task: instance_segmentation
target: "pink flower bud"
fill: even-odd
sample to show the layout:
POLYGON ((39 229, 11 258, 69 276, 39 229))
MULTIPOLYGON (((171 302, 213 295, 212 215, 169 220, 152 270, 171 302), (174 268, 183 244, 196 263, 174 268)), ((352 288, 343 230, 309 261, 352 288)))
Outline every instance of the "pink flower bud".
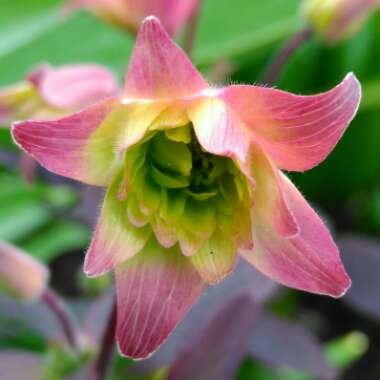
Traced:
POLYGON ((336 42, 343 39, 348 38, 356 32, 362 25, 373 11, 380 6, 380 0, 305 0, 304 7, 304 14, 315 30, 330 42, 336 42))
POLYGON ((69 9, 85 8, 89 10, 99 17, 108 21, 118 26, 133 32, 137 32, 142 21, 148 16, 153 15, 159 18, 168 32, 173 35, 177 33, 182 28, 189 18, 197 5, 199 0, 71 0, 65 8, 69 9))
POLYGON ((48 269, 29 255, 16 247, 2 241, 0 241, 0 290, 4 291, 10 295, 25 301, 32 300, 39 297, 46 288, 49 277, 48 269))

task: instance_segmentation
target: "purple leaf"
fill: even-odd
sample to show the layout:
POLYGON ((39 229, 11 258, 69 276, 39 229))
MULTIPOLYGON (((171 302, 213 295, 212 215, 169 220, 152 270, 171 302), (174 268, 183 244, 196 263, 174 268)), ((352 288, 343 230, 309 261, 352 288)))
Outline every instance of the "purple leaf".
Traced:
POLYGON ((41 380, 43 377, 43 361, 41 357, 35 354, 30 353, 23 351, 0 351, 0 379, 5 380, 41 380))
POLYGON ((335 370, 330 367, 323 353, 323 349, 319 341, 307 330, 299 324, 289 321, 281 320, 262 312, 259 317, 252 336, 249 351, 250 355, 263 362, 271 366, 278 368, 286 368, 300 371, 319 379, 334 379, 336 375, 335 370))
POLYGON ((197 331, 180 352, 171 369, 168 376, 168 380, 174 380, 178 379, 185 380, 229 380, 233 378, 242 361, 246 354, 248 344, 251 332, 256 319, 257 309, 252 293, 244 291, 231 299, 213 313, 207 324, 197 331))
POLYGON ((0 335, 6 335, 15 334, 22 329, 28 328, 51 340, 58 340, 62 338, 62 330, 58 322, 55 317, 47 307, 40 301, 27 304, 21 303, 0 294, 0 335))
POLYGON ((341 251, 342 259, 352 280, 352 286, 343 299, 345 302, 358 310, 367 314, 376 319, 380 319, 380 240, 376 239, 356 236, 345 236, 338 241, 341 251))

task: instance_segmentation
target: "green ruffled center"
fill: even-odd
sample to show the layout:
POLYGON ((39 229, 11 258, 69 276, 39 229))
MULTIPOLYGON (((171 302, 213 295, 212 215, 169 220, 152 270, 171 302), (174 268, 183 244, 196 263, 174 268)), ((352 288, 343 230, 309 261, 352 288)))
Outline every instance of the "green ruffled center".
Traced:
POLYGON ((157 238, 162 245, 169 247, 179 242, 185 254, 195 253, 212 235, 216 230, 220 230, 234 241, 241 232, 237 219, 242 218, 243 210, 249 210, 250 196, 246 180, 231 159, 210 154, 204 151, 196 139, 191 124, 185 126, 151 133, 141 142, 126 151, 123 179, 119 189, 119 200, 127 202, 127 214, 130 222, 137 227, 150 224, 157 238))

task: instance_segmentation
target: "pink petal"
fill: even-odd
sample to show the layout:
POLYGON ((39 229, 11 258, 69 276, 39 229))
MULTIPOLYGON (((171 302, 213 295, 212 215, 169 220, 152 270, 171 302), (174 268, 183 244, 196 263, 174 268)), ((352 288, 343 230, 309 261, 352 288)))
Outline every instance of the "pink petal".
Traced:
MULTIPOLYGON (((343 295, 350 286, 351 282, 341 262, 338 249, 329 232, 319 217, 313 210, 295 187, 282 173, 279 184, 285 194, 289 206, 299 226, 300 230, 296 236, 288 238, 280 236, 275 230, 254 208, 252 217, 253 223, 254 245, 253 251, 246 251, 241 253, 244 258, 259 270, 273 279, 287 286, 315 293, 339 297, 343 295)), ((257 192, 261 187, 265 188, 265 183, 257 182, 257 192)), ((268 208, 268 212, 277 212, 268 208)))
POLYGON ((51 66, 48 64, 40 64, 27 75, 26 79, 36 87, 40 87, 40 84, 48 73, 53 70, 51 66))
POLYGON ((106 185, 109 181, 110 162, 105 162, 101 160, 97 160, 96 157, 109 147, 109 140, 106 145, 103 139, 97 149, 85 150, 91 136, 105 120, 108 115, 118 103, 118 99, 109 99, 87 108, 83 111, 59 120, 51 121, 28 121, 15 123, 12 130, 13 136, 17 144, 38 161, 43 166, 54 173, 94 185, 106 185))
POLYGON ((250 148, 250 162, 247 170, 257 183, 253 190, 254 202, 254 208, 257 215, 260 219, 269 225, 273 226, 276 232, 283 237, 289 237, 297 235, 300 228, 296 221, 292 211, 289 206, 284 190, 281 185, 282 181, 280 172, 259 146, 252 144, 250 148))
POLYGON ((227 106, 225 102, 218 97, 211 94, 211 97, 204 96, 188 105, 188 116, 193 124, 196 135, 200 143, 204 149, 213 154, 225 156, 237 159, 243 163, 247 162, 249 156, 250 136, 251 134, 241 121, 236 113, 231 108, 227 106))
POLYGON ((142 250, 152 232, 148 226, 138 228, 134 226, 128 221, 127 212, 127 205, 125 201, 120 201, 117 196, 120 186, 120 181, 116 181, 107 191, 99 220, 97 224, 96 229, 86 256, 84 267, 84 272, 89 276, 93 277, 101 275, 113 270, 115 266, 127 260, 137 253, 142 250))
POLYGON ((182 255, 178 248, 167 249, 163 248, 152 238, 143 251, 124 264, 116 268, 116 282, 118 306, 117 339, 120 350, 124 355, 137 359, 145 358, 157 349, 174 329, 197 299, 204 288, 203 282, 187 258, 182 255))
POLYGON ((126 78, 125 91, 125 96, 132 98, 180 98, 190 96, 208 87, 208 85, 193 65, 186 55, 171 39, 157 18, 153 17, 148 17, 143 23, 138 35, 136 44, 131 59, 126 78))
POLYGON ((54 107, 71 110, 75 111, 111 96, 116 95, 120 91, 114 75, 109 70, 97 65, 69 65, 56 69, 52 69, 44 73, 43 78, 39 80, 38 86, 41 95, 48 104, 54 107))
POLYGON ((325 159, 337 143, 357 111, 361 96, 360 84, 353 74, 349 74, 342 83, 328 92, 313 96, 298 96, 274 89, 254 86, 234 86, 228 87, 222 92, 221 97, 235 112, 250 131, 251 139, 259 143, 270 155, 279 166, 287 170, 298 171, 304 171, 313 167, 325 159))

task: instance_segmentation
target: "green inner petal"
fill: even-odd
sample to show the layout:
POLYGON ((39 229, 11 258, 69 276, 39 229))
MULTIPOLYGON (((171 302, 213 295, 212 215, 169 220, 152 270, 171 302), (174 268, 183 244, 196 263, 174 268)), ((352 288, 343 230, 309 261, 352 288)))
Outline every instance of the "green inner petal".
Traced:
POLYGON ((187 198, 184 193, 179 191, 168 190, 164 192, 167 196, 161 197, 162 201, 161 203, 160 214, 161 218, 165 220, 168 223, 175 223, 183 216, 186 204, 187 198))
POLYGON ((167 139, 163 133, 158 133, 156 137, 152 141, 150 149, 150 156, 153 162, 160 168, 172 171, 176 171, 186 176, 189 176, 191 171, 192 165, 192 157, 191 152, 186 143, 175 142, 167 139))
POLYGON ((170 247, 178 242, 183 252, 188 255, 193 254, 206 244, 217 229, 226 236, 226 241, 241 244, 237 241, 249 241, 250 227, 246 217, 242 222, 239 217, 251 200, 246 178, 241 174, 233 161, 229 158, 216 156, 204 151, 198 142, 190 124, 161 131, 150 131, 140 143, 127 150, 123 178, 119 192, 119 200, 127 200, 127 216, 135 227, 148 225, 163 246, 170 247))
POLYGON ((188 186, 189 184, 189 178, 182 175, 174 173, 171 173, 171 175, 166 174, 162 171, 158 169, 152 164, 150 167, 150 173, 151 177, 156 183, 157 184, 166 188, 174 188, 172 189, 180 188, 184 188, 188 186))
POLYGON ((177 142, 181 142, 186 144, 190 143, 192 138, 191 133, 191 125, 189 124, 182 127, 170 129, 165 130, 165 136, 170 140, 177 142))

